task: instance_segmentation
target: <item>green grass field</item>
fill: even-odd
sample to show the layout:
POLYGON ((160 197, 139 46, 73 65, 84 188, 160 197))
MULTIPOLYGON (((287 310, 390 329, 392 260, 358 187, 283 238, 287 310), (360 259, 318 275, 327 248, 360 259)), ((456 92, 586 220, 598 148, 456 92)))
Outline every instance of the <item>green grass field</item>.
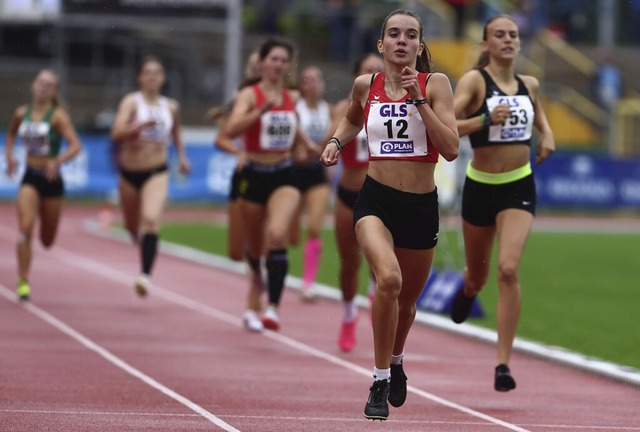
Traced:
MULTIPOLYGON (((640 369, 640 327, 636 321, 640 305, 640 234, 582 233, 554 233, 532 232, 521 267, 521 282, 523 294, 522 314, 517 336, 551 345, 559 346, 591 356, 640 369)), ((220 255, 226 255, 226 228, 207 223, 189 222, 166 224, 162 230, 162 239, 220 255)), ((325 230, 323 234, 324 249, 318 278, 318 282, 331 286, 337 286, 338 259, 332 230, 325 230)), ((474 324, 495 329, 495 312, 497 296, 495 265, 493 264, 489 282, 479 296, 487 317, 470 320, 474 324)), ((456 231, 448 231, 447 243, 441 240, 436 253, 436 268, 448 259, 463 262, 457 254, 459 248, 445 246, 456 244, 456 231)), ((302 268, 300 246, 290 250, 290 273, 300 277, 302 268)), ((368 277, 366 263, 361 267, 361 292, 365 294, 368 277)))

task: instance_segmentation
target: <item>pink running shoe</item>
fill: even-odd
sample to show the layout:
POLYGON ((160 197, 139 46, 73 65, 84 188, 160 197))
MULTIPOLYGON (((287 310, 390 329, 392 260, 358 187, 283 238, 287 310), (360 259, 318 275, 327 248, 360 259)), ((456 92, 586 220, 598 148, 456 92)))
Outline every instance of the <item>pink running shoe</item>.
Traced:
POLYGON ((356 330, 357 318, 352 321, 343 321, 341 327, 338 342, 339 347, 341 351, 346 352, 350 352, 355 347, 356 343, 356 336, 355 334, 356 330))

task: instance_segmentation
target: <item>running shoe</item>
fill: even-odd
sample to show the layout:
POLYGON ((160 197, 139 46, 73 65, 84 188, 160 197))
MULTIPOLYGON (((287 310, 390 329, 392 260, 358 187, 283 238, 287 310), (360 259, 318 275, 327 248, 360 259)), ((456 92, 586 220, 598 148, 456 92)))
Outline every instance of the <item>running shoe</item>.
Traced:
POLYGON ((305 286, 303 286, 300 294, 303 301, 311 303, 316 301, 317 299, 317 293, 315 288, 313 284, 305 286))
POLYGON ((262 318, 262 323, 265 328, 276 331, 280 329, 280 321, 277 310, 276 308, 270 306, 266 310, 262 318))
POLYGON ((390 370, 391 374, 390 381, 390 390, 388 400, 393 407, 399 407, 403 405, 406 399, 407 393, 407 377, 404 372, 402 363, 398 364, 390 364, 390 370))
POLYGON ((346 352, 350 352, 355 347, 356 343, 356 332, 357 318, 351 321, 343 321, 341 327, 339 335, 338 344, 341 351, 346 352))
POLYGON ((494 390, 501 392, 506 392, 512 390, 516 388, 516 383, 514 379, 511 374, 509 367, 505 364, 499 364, 495 369, 495 375, 494 390))
POLYGON ((253 310, 247 310, 243 315, 243 324, 245 329, 251 332, 262 332, 264 327, 262 322, 259 318, 257 313, 253 310))
POLYGON ((28 301, 30 298, 31 291, 30 287, 28 283, 25 279, 21 279, 18 283, 16 293, 19 301, 28 301))
POLYGON ((137 294, 141 297, 145 297, 148 293, 150 289, 151 283, 148 276, 144 274, 142 274, 136 279, 135 284, 135 290, 137 294))
POLYGON ((451 308, 451 319, 456 323, 461 323, 465 321, 469 316, 476 296, 468 297, 464 292, 464 286, 456 294, 453 300, 451 308))
POLYGON ((384 379, 384 380, 375 380, 370 388, 370 393, 364 411, 364 417, 371 420, 380 420, 382 421, 387 420, 389 414, 388 401, 390 385, 388 380, 384 379))

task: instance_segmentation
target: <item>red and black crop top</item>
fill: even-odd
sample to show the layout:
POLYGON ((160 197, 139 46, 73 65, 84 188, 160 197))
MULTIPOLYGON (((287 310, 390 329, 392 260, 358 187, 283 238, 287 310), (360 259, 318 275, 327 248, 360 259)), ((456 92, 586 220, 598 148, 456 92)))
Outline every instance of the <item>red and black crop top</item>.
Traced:
MULTIPOLYGON (((261 115, 259 119, 250 126, 246 131, 244 135, 245 149, 249 152, 287 152, 293 147, 297 124, 297 119, 294 105, 287 89, 283 89, 282 98, 282 104, 279 106, 273 106, 261 115)), ((265 104, 265 99, 263 91, 259 85, 252 86, 256 99, 256 107, 259 108, 265 104)))
MULTIPOLYGON (((391 100, 386 94, 384 87, 384 78, 386 74, 382 72, 374 76, 367 101, 364 110, 365 127, 367 132, 370 160, 405 160, 436 163, 440 155, 429 140, 427 130, 416 105, 405 103, 409 98, 409 94, 398 100, 391 100)), ((426 94, 426 86, 430 73, 419 73, 418 77, 423 94, 426 94)))

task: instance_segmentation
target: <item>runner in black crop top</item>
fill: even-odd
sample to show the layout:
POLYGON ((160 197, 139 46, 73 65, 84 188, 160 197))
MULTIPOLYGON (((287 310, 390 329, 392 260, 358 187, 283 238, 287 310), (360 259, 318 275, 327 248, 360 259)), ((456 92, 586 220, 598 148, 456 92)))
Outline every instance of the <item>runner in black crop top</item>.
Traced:
POLYGON ((484 68, 479 70, 485 82, 485 100, 482 105, 471 117, 484 114, 488 117, 493 107, 500 104, 506 104, 510 106, 511 115, 504 124, 492 125, 488 128, 484 128, 469 135, 472 148, 494 145, 501 145, 513 143, 531 145, 531 133, 535 118, 535 110, 528 90, 523 80, 516 74, 514 76, 518 84, 517 92, 513 95, 507 95, 494 81, 484 68))
POLYGON ((497 323, 497 365, 494 371, 494 390, 503 392, 515 389, 516 383, 510 371, 509 364, 521 306, 519 267, 535 213, 536 195, 531 159, 531 133, 534 125, 538 132, 536 163, 540 163, 555 151, 555 142, 539 97, 539 82, 535 77, 515 74, 515 61, 520 49, 519 29, 513 18, 507 15, 499 15, 488 20, 484 28, 481 55, 475 68, 464 74, 458 82, 454 94, 454 107, 460 136, 469 135, 473 151, 473 157, 467 168, 462 195, 462 212, 466 265, 464 273, 464 284, 455 295, 451 307, 451 319, 459 324, 469 317, 476 295, 486 284, 492 258, 494 245, 498 245, 497 281, 499 293, 497 323))

